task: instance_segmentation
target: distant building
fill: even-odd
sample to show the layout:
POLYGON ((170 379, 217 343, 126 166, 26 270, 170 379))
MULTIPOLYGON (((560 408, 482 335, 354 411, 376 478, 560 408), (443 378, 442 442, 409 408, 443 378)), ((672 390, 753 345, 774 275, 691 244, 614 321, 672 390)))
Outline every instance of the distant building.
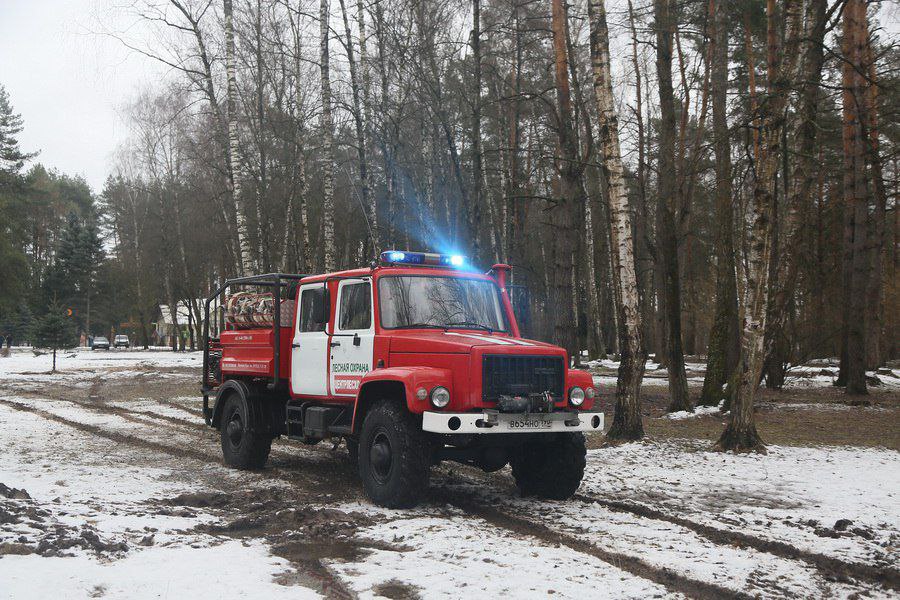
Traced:
MULTIPOLYGON (((176 305, 177 330, 169 305, 163 304, 158 305, 157 319, 155 323, 154 335, 156 345, 171 346, 173 342, 173 336, 177 334, 183 338, 189 338, 192 329, 195 342, 199 340, 202 335, 202 322, 195 322, 194 316, 185 301, 179 301, 176 305)), ((195 300, 197 306, 203 306, 203 300, 195 300)))

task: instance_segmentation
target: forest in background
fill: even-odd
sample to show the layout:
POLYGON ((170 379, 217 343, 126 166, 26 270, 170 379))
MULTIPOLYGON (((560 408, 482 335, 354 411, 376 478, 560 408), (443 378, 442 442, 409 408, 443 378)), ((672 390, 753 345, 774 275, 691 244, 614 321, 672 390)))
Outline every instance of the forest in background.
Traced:
POLYGON ((199 317, 199 299, 225 277, 256 271, 318 272, 368 264, 379 250, 394 248, 459 252, 486 270, 494 261, 513 264, 513 282, 527 287, 531 316, 527 334, 595 355, 622 355, 615 432, 636 437, 635 402, 647 353, 668 369, 672 410, 720 402, 729 390, 746 390, 762 376, 769 387, 782 387, 786 367, 815 357, 841 356, 840 383, 856 394, 866 392, 865 370, 897 357, 898 113, 899 40, 882 30, 889 7, 857 0, 634 1, 434 0, 281 1, 141 0, 127 8, 154 32, 150 43, 110 30, 128 49, 169 66, 168 78, 134 98, 125 112, 131 132, 102 191, 36 164, 14 138, 23 125, 5 94, 0 109, 0 212, 2 216, 0 322, 21 332, 55 300, 73 308, 81 331, 102 333, 125 324, 141 344, 160 305, 186 301, 199 317), (706 382, 699 398, 689 396, 683 356, 708 355, 706 382))

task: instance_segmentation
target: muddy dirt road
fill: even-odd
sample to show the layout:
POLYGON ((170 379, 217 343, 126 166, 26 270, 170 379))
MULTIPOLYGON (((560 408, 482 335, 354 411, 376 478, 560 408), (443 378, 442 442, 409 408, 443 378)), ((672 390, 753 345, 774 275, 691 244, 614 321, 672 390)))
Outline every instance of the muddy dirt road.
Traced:
POLYGON ((195 390, 198 372, 192 358, 156 360, 149 352, 85 360, 54 377, 22 368, 0 373, 0 598, 87 597, 229 597, 428 598, 489 594, 519 597, 688 597, 692 598, 895 597, 900 591, 896 549, 900 540, 900 460, 895 450, 849 447, 773 447, 767 457, 733 457, 707 452, 705 442, 673 438, 589 452, 588 473, 577 497, 569 502, 542 502, 518 498, 507 470, 490 475, 448 464, 435 469, 429 502, 412 511, 386 511, 366 502, 345 448, 276 441, 267 469, 258 473, 237 472, 222 466, 217 433, 203 426, 195 390))

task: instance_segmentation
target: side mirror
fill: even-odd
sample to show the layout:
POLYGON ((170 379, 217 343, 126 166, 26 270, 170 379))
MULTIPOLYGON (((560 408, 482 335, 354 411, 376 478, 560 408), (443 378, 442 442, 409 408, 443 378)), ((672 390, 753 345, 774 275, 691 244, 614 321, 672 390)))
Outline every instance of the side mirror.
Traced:
POLYGON ((312 309, 312 321, 317 324, 322 325, 328 324, 329 312, 328 308, 330 308, 329 296, 327 288, 323 286, 323 287, 319 292, 314 295, 314 303, 312 309))

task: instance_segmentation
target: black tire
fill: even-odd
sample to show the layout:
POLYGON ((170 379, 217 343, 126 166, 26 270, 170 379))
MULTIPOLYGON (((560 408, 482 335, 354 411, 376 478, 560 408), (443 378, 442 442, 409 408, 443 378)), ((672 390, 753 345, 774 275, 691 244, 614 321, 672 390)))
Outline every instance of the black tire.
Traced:
POLYGON ((379 401, 368 412, 363 423, 358 448, 358 463, 360 476, 367 495, 377 505, 389 508, 410 508, 419 503, 427 490, 431 463, 431 446, 417 419, 398 402, 379 401))
POLYGON ((552 439, 542 442, 527 442, 513 457, 511 461, 512 471, 518 488, 523 496, 535 496, 540 498, 560 500, 568 499, 576 492, 582 480, 586 463, 586 449, 584 436, 580 433, 562 433, 553 435, 552 439))
POLYGON ((227 465, 244 470, 257 470, 264 467, 271 449, 272 436, 254 423, 247 404, 253 400, 244 401, 237 393, 231 393, 226 399, 223 408, 220 423, 221 443, 224 461, 227 465))

